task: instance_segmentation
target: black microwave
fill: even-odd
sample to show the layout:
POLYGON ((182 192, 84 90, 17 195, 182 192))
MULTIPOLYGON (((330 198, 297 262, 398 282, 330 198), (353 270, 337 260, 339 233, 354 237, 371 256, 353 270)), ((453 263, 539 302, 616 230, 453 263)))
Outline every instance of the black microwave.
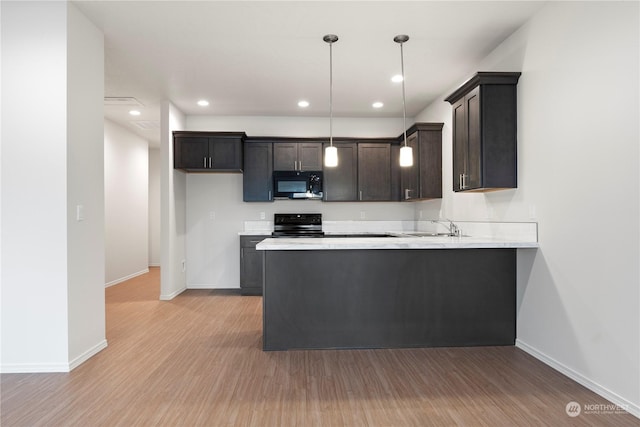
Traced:
POLYGON ((303 199, 322 199, 323 195, 323 175, 322 171, 274 171, 273 176, 274 198, 303 199))

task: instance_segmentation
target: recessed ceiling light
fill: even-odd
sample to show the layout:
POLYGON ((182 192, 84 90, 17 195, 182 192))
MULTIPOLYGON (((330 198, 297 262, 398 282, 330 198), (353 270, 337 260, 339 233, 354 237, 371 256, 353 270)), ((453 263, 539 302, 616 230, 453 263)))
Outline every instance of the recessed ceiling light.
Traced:
POLYGON ((372 105, 373 108, 381 108, 385 105, 383 103, 378 101, 379 102, 374 102, 372 105))
POLYGON ((203 99, 204 100, 200 100, 197 102, 197 106, 198 105, 202 107, 204 107, 209 106, 209 102, 208 101, 203 99))
POLYGON ((141 112, 138 110, 131 110, 130 109, 129 114, 133 116, 137 116, 141 115, 141 112))
POLYGON ((297 105, 302 108, 305 108, 309 106, 310 105, 308 101, 304 100, 300 100, 297 105))
POLYGON ((397 83, 402 82, 403 80, 403 76, 400 74, 396 75, 395 75, 391 78, 392 82, 397 83))

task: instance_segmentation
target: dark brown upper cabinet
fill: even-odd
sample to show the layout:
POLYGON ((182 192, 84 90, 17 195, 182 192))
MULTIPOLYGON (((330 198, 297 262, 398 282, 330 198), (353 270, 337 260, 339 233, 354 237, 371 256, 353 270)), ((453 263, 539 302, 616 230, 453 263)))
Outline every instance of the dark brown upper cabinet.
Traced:
POLYGON ((323 162, 322 143, 318 142, 275 142, 273 149, 273 166, 274 170, 281 171, 295 170, 296 171, 318 171, 322 170, 323 162))
MULTIPOLYGON (((324 201, 358 201, 358 145, 354 142, 334 142, 334 146, 337 148, 338 156, 338 165, 335 167, 325 167, 323 170, 324 180, 323 184, 324 196, 324 201)), ((324 147, 330 146, 327 142, 324 147)))
POLYGON ((467 191, 490 191, 517 187, 517 84, 521 72, 479 72, 446 99, 453 107, 453 188, 454 192, 467 191))
POLYGON ((392 200, 392 193, 391 143, 358 143, 358 201, 388 201, 392 200))
POLYGON ((246 141, 244 144, 244 162, 243 185, 243 201, 248 202, 268 202, 273 201, 273 144, 270 142, 258 142, 246 141))
POLYGON ((243 172, 243 141, 246 136, 244 132, 205 132, 177 131, 173 133, 174 139, 174 168, 184 170, 188 172, 243 172))
MULTIPOLYGON (((405 201, 428 200, 442 197, 442 133, 443 123, 416 123, 407 130, 407 145, 413 148, 414 164, 410 167, 400 167, 400 174, 401 200, 405 201)), ((404 134, 399 139, 404 145, 404 134)))

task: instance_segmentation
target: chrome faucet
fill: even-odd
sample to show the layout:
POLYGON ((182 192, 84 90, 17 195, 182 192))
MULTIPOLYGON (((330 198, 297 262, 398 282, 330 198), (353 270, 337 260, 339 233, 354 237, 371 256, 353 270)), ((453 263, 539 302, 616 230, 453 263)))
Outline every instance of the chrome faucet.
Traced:
POLYGON ((431 221, 432 223, 441 224, 447 227, 450 235, 454 237, 461 237, 461 231, 459 227, 451 220, 450 219, 446 219, 449 223, 448 225, 443 222, 444 221, 437 220, 433 220, 431 221))

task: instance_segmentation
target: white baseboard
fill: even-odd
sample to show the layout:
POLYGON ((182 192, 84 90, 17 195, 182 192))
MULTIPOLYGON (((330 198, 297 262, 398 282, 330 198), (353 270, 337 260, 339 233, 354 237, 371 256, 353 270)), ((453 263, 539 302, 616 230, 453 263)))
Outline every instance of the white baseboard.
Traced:
POLYGON ((149 267, 161 267, 161 264, 159 263, 151 263, 150 262, 149 267))
POLYGON ((232 287, 228 286, 224 286, 215 284, 189 284, 186 289, 240 289, 240 286, 238 285, 232 287))
POLYGON ((0 364, 0 373, 4 374, 11 373, 65 373, 71 371, 108 346, 106 338, 68 363, 29 363, 7 364, 0 364))
POLYGON ((69 363, 18 363, 16 364, 4 364, 0 365, 0 373, 4 374, 13 373, 60 373, 69 372, 69 363))
POLYGON ((185 291, 188 288, 184 287, 180 289, 173 292, 169 294, 161 294, 159 299, 161 300, 165 300, 166 301, 171 300, 181 293, 185 291))
POLYGON ((107 340, 105 339, 100 342, 77 357, 70 361, 69 366, 69 371, 74 369, 83 363, 96 354, 104 349, 108 346, 107 340))
POLYGON ((140 271, 126 276, 109 282, 105 284, 105 287, 109 287, 123 282, 143 274, 149 273, 149 269, 147 268, 145 269, 140 271))
POLYGON ((519 339, 516 339, 516 346, 527 353, 583 386, 624 409, 635 417, 640 418, 640 405, 631 402, 614 392, 586 377, 582 374, 570 368, 519 339))

